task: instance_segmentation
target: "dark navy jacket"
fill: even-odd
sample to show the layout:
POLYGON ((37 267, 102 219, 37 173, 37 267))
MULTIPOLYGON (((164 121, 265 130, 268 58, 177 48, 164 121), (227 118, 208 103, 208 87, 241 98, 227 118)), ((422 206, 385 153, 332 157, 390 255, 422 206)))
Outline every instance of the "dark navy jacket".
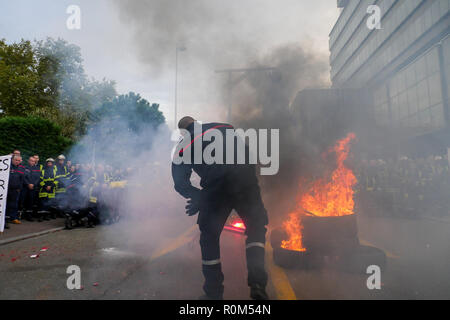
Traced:
POLYGON ((172 174, 176 191, 186 198, 191 198, 196 196, 201 191, 192 185, 190 179, 193 171, 198 174, 201 179, 200 185, 208 195, 214 195, 239 192, 244 188, 258 184, 254 165, 248 165, 248 147, 245 145, 246 157, 246 164, 237 165, 237 138, 235 138, 234 145, 234 164, 225 164, 226 160, 226 150, 225 146, 227 142, 226 134, 226 130, 235 129, 231 125, 224 123, 211 123, 199 125, 196 121, 187 128, 191 135, 188 139, 192 141, 181 141, 178 146, 175 153, 175 157, 183 155, 187 148, 191 148, 191 164, 184 163, 180 164, 172 163, 172 174), (206 164, 202 158, 202 163, 198 164, 194 164, 194 152, 196 144, 201 144, 202 156, 205 149, 212 141, 203 141, 202 138, 206 132, 213 129, 216 129, 222 132, 223 140, 223 164, 206 164), (194 126, 199 126, 197 131, 201 134, 194 136, 194 126))
POLYGON ((39 165, 31 166, 28 165, 24 168, 26 168, 26 172, 25 179, 24 183, 28 185, 29 184, 33 184, 36 189, 39 185, 41 173, 40 167, 39 165))
POLYGON ((23 166, 15 166, 11 164, 10 172, 8 189, 11 190, 21 190, 23 186, 25 179, 25 171, 23 166))

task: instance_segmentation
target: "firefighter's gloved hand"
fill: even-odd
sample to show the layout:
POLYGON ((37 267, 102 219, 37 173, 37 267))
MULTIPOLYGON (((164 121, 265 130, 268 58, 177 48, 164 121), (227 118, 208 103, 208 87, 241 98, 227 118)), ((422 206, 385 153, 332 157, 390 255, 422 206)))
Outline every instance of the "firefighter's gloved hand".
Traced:
POLYGON ((189 199, 185 208, 186 208, 186 214, 189 216, 193 216, 197 214, 199 212, 200 208, 200 204, 198 200, 196 199, 189 199))
POLYGON ((186 209, 186 214, 189 216, 193 216, 197 214, 200 210, 202 202, 202 194, 201 190, 198 190, 198 192, 193 193, 191 197, 187 202, 186 209))

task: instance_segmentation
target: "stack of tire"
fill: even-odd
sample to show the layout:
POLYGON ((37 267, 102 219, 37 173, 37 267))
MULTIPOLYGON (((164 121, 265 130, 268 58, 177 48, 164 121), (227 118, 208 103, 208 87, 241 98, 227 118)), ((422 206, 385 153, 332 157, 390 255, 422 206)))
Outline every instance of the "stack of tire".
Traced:
POLYGON ((273 255, 275 263, 283 268, 308 269, 332 268, 342 271, 354 273, 366 273, 367 267, 373 265, 377 265, 383 270, 386 265, 386 254, 380 249, 373 247, 360 245, 357 233, 356 215, 347 215, 349 216, 331 217, 326 217, 308 216, 302 217, 303 228, 302 233, 302 242, 307 251, 297 251, 281 248, 282 241, 289 238, 283 229, 276 229, 271 232, 271 243, 273 250, 273 255))

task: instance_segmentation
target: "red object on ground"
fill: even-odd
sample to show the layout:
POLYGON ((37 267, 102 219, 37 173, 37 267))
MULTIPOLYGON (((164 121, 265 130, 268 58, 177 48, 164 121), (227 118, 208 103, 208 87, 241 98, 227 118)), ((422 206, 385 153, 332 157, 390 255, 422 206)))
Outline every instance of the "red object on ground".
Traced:
POLYGON ((93 286, 98 286, 99 284, 100 283, 97 282, 93 283, 93 286))
POLYGON ((245 233, 246 228, 244 224, 241 220, 236 220, 231 223, 232 224, 228 224, 223 228, 226 230, 242 234, 245 233))

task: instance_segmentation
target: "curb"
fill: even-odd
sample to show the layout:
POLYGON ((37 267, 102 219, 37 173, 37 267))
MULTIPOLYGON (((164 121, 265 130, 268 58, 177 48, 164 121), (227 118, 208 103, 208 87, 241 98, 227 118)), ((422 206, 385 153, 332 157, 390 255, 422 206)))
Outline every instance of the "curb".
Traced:
POLYGON ((34 233, 26 234, 21 236, 13 237, 8 239, 2 240, 0 240, 0 246, 3 245, 9 244, 10 243, 19 241, 32 238, 41 236, 47 234, 57 232, 65 229, 65 227, 57 227, 59 228, 55 228, 42 231, 34 233))

